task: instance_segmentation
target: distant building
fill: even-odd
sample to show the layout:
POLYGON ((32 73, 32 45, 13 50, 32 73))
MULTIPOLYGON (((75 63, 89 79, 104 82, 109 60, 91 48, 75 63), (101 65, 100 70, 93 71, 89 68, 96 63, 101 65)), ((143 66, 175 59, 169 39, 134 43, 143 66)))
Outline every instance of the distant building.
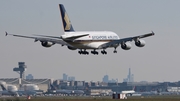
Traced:
POLYGON ((106 83, 110 82, 109 81, 109 77, 110 76, 106 75, 104 76, 102 81, 106 83))
POLYGON ((134 82, 134 74, 131 74, 131 68, 129 68, 129 72, 126 79, 125 77, 123 80, 123 82, 134 82))
POLYGON ((108 75, 104 75, 103 79, 102 77, 102 82, 107 83, 114 83, 118 82, 118 79, 112 79, 110 80, 108 75))
POLYGON ((134 74, 131 74, 131 77, 130 82, 134 82, 134 74))
POLYGON ((67 81, 68 79, 68 75, 64 73, 63 74, 63 80, 67 81))
POLYGON ((75 81, 74 84, 76 86, 85 86, 85 81, 75 81))
POLYGON ((110 83, 117 83, 119 81, 117 79, 113 79, 108 81, 110 83))
POLYGON ((32 74, 28 74, 26 77, 26 79, 34 79, 33 75, 32 74))
POLYGON ((68 81, 75 81, 75 77, 74 76, 70 76, 69 78, 68 76, 68 81))
POLYGON ((128 82, 128 80, 129 79, 125 78, 124 77, 123 82, 128 82))

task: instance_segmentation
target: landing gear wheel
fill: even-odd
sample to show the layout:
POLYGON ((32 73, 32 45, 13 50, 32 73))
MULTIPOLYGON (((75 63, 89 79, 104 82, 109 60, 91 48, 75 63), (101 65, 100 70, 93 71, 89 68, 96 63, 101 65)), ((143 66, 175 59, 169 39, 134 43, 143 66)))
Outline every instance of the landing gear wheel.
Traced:
POLYGON ((116 48, 118 47, 113 47, 116 49, 112 52, 114 53, 118 53, 117 52, 116 48))
POLYGON ((97 55, 98 55, 98 52, 94 50, 95 51, 91 51, 92 54, 97 55))
POLYGON ((85 50, 83 52, 82 50, 82 49, 78 51, 79 54, 88 55, 89 53, 89 52, 85 50))
POLYGON ((100 52, 103 54, 103 55, 108 53, 104 50, 100 52))
POLYGON ((116 49, 115 51, 114 49, 113 53, 117 53, 116 49))
POLYGON ((82 51, 78 51, 79 54, 82 54, 82 51))

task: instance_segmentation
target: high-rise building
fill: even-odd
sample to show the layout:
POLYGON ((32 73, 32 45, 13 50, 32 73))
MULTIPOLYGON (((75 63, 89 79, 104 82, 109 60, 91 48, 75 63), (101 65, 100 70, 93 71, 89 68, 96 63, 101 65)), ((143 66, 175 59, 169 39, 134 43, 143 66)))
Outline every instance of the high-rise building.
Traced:
POLYGON ((131 80, 131 69, 129 68, 128 78, 128 82, 132 81, 131 80))
POLYGON ((67 81, 68 79, 68 75, 64 73, 63 74, 63 80, 67 81))
POLYGON ((131 74, 131 82, 134 82, 134 74, 131 74))
POLYGON ((103 82, 108 83, 109 81, 109 76, 107 75, 106 74, 103 78, 103 82))
POLYGON ((134 82, 134 76, 135 75, 131 74, 131 68, 129 68, 129 72, 127 78, 123 79, 123 82, 134 82))

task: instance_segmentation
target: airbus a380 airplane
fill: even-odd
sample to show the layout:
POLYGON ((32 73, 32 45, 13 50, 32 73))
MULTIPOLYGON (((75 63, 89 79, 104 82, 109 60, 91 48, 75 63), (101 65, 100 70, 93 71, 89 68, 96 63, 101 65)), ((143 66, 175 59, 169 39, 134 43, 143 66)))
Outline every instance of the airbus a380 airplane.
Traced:
POLYGON ((116 33, 109 31, 76 31, 74 30, 66 11, 63 5, 61 4, 59 4, 60 12, 62 20, 64 31, 64 35, 59 36, 61 37, 55 36, 48 36, 42 35, 28 36, 12 34, 8 34, 6 31, 6 36, 9 35, 15 36, 18 37, 28 38, 35 39, 35 42, 40 41, 42 46, 46 47, 50 47, 55 44, 60 44, 63 46, 67 46, 68 49, 73 50, 79 49, 79 54, 89 54, 89 52, 85 50, 89 49, 93 50, 90 52, 95 55, 96 54, 97 56, 98 52, 95 50, 101 50, 102 55, 103 54, 107 54, 107 52, 105 50, 108 48, 114 48, 114 53, 117 53, 116 48, 120 45, 122 49, 127 50, 129 50, 131 47, 130 41, 134 41, 136 46, 141 47, 145 46, 145 41, 141 39, 147 37, 154 35, 154 32, 153 32, 146 34, 133 37, 129 37, 120 39, 118 35, 116 33))

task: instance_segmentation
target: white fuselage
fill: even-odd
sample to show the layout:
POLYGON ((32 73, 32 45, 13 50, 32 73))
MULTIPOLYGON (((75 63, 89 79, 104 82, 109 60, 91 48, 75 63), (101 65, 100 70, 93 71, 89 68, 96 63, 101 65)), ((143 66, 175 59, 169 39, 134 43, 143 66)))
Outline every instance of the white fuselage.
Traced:
MULTIPOLYGON (((68 40, 63 40, 65 41, 69 44, 76 48, 81 49, 99 49, 99 45, 100 46, 104 44, 114 40, 118 40, 119 38, 119 37, 116 33, 108 31, 90 31, 86 32, 88 31, 84 32, 83 31, 81 32, 67 32, 63 35, 61 36, 64 38, 66 38, 74 36, 86 35, 87 36, 80 37, 73 40, 67 41, 68 40)), ((119 46, 117 45, 115 46, 111 46, 114 47, 119 46)))
POLYGON ((130 90, 128 91, 123 91, 120 93, 127 94, 131 94, 136 92, 134 90, 130 90))

